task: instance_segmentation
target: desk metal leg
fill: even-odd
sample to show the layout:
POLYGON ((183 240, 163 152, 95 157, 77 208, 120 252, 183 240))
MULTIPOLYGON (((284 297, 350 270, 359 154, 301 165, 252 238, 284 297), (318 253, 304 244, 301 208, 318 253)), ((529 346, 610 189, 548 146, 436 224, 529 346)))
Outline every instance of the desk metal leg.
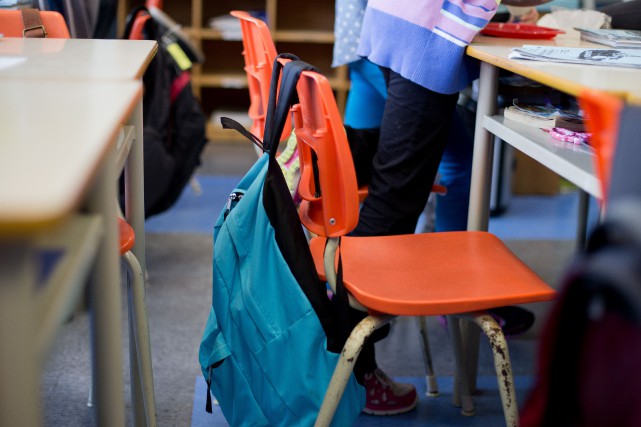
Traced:
POLYGON ((585 247, 587 235, 587 227, 589 211, 589 205, 590 195, 586 192, 579 189, 578 223, 577 224, 577 237, 576 241, 577 245, 577 249, 580 251, 585 247))
POLYGON ((102 213, 104 220, 104 236, 98 250, 95 266, 91 276, 90 290, 92 322, 92 353, 93 371, 96 395, 94 400, 97 411, 98 425, 107 427, 125 426, 124 400, 123 391, 124 387, 123 378, 121 311, 122 307, 121 292, 117 216, 113 200, 117 190, 117 174, 115 164, 115 151, 109 150, 89 197, 88 204, 89 211, 102 213))
MULTIPOLYGON (((491 181, 493 158, 494 136, 483 127, 484 116, 495 114, 496 106, 498 82, 498 68, 485 62, 481 62, 479 88, 475 127, 472 172, 470 194, 470 202, 468 214, 468 230, 479 231, 488 231, 489 220, 491 181)), ((465 350, 464 359, 460 362, 465 364, 466 370, 471 376, 463 380, 468 386, 474 389, 476 385, 476 375, 478 363, 478 344, 480 340, 480 329, 467 327, 463 331, 463 346, 465 350)))
POLYGON ((37 426, 41 424, 41 414, 39 410, 40 398, 39 388, 40 356, 35 352, 33 339, 36 334, 32 311, 34 306, 33 296, 36 270, 33 255, 27 244, 15 244, 13 241, 11 245, 0 244, 0 344, 0 415, 0 426, 37 426))
POLYGON ((485 115, 492 115, 496 110, 496 104, 498 81, 498 68, 482 61, 481 66, 479 88, 479 95, 477 107, 474 141, 474 146, 469 209, 468 214, 468 230, 487 230, 489 221, 490 179, 491 181, 493 146, 493 135, 482 127, 485 115))
MULTIPOLYGON (((145 235, 144 178, 143 103, 142 97, 134 109, 129 124, 133 125, 135 137, 125 167, 125 208, 127 220, 134 230, 135 236, 135 244, 132 250, 142 272, 142 289, 143 295, 139 298, 144 302, 146 265, 145 250, 145 235)), ((138 362, 135 343, 130 341, 130 359, 132 375, 131 382, 132 405, 134 409, 135 426, 147 425, 147 421, 155 426, 155 405, 153 401, 153 385, 151 367, 143 370, 148 384, 152 384, 152 390, 144 390, 140 374, 141 367, 138 362), (146 409, 142 398, 144 392, 147 397, 149 408, 146 409)), ((133 315, 131 305, 133 301, 130 297, 130 325, 136 322, 131 321, 133 315)), ((133 336, 136 332, 134 328, 130 328, 130 335, 133 336)), ((146 349, 146 353, 150 359, 150 349, 146 349)), ((145 329, 148 335, 147 323, 145 321, 145 329)))
POLYGON ((143 148, 144 144, 143 137, 143 101, 141 97, 134 110, 130 119, 129 124, 133 125, 135 130, 135 139, 132 145, 125 167, 125 214, 128 222, 134 230, 135 234, 135 244, 132 251, 140 264, 143 273, 146 273, 145 241, 145 232, 144 225, 145 221, 144 200, 144 153, 143 148))

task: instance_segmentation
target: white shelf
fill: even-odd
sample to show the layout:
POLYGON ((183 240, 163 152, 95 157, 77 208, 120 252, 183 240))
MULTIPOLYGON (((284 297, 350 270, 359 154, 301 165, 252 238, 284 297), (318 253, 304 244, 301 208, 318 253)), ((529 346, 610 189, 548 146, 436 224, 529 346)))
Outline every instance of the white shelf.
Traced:
POLYGON ((38 235, 33 243, 35 252, 50 251, 60 252, 59 257, 44 282, 38 283, 35 290, 36 306, 34 313, 39 313, 38 320, 37 335, 34 340, 36 354, 44 356, 51 344, 59 327, 64 323, 75 308, 86 282, 103 233, 103 225, 102 218, 97 215, 79 214, 73 216, 51 231, 38 235))
POLYGON ((596 198, 601 198, 601 191, 600 182, 595 172, 593 148, 582 144, 578 145, 553 139, 549 134, 538 128, 516 122, 505 120, 502 115, 485 116, 483 123, 484 128, 504 141, 569 181, 596 198))

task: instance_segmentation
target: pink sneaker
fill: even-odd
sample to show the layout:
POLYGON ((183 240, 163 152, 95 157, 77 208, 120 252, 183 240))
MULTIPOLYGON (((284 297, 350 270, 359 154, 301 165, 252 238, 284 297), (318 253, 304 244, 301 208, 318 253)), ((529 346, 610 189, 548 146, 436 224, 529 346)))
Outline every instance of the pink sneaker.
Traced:
POLYGON ((366 390, 366 405, 362 412, 372 415, 394 415, 404 413, 410 411, 415 408, 418 402, 418 396, 415 388, 412 384, 397 383, 391 380, 384 372, 377 368, 371 373, 365 374, 364 379, 364 383, 366 390))

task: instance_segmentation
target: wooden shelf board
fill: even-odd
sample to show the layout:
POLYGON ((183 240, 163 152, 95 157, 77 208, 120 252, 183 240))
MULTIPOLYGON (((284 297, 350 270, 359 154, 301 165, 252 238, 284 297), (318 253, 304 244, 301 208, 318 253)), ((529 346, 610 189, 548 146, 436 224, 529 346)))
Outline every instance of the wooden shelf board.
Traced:
POLYGON ((277 42, 318 43, 334 43, 334 36, 333 32, 321 31, 305 31, 293 30, 287 31, 281 30, 277 30, 273 35, 274 40, 277 42))
POLYGON ((238 41, 242 41, 242 37, 239 33, 237 38, 234 34, 234 36, 228 36, 221 32, 210 28, 188 28, 184 31, 194 39, 211 40, 238 41))
MULTIPOLYGON (((226 88, 231 88, 246 89, 248 86, 246 76, 238 74, 228 73, 216 74, 218 73, 201 73, 203 74, 193 76, 193 83, 201 87, 226 88)), ((328 78, 332 89, 341 91, 348 90, 351 83, 340 78, 328 78)))
POLYGON ((206 134, 207 140, 212 142, 221 141, 231 141, 238 142, 247 141, 246 138, 239 133, 233 130, 225 129, 218 125, 208 122, 207 125, 206 134))
POLYGON ((244 74, 228 73, 206 73, 204 72, 199 75, 194 75, 193 77, 194 83, 202 87, 234 88, 243 89, 248 87, 247 79, 244 74))

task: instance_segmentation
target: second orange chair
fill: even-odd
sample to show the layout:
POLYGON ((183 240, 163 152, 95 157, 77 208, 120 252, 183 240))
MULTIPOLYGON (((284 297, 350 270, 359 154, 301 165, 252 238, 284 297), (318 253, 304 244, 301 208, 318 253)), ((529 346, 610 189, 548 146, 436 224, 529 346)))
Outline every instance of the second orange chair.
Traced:
POLYGON ((518 411, 507 345, 502 331, 494 319, 482 311, 490 308, 549 300, 555 297, 555 292, 524 264, 495 236, 487 232, 446 232, 374 237, 352 237, 348 235, 358 224, 359 206, 355 171, 339 112, 328 80, 321 74, 305 71, 298 82, 299 105, 294 106, 295 131, 301 157, 301 179, 298 190, 303 199, 299 211, 303 225, 319 237, 311 239, 310 246, 318 273, 335 289, 340 265, 344 286, 351 298, 351 304, 369 314, 353 331, 342 352, 319 414, 317 425, 329 425, 363 344, 372 332, 397 316, 447 315, 457 364, 459 399, 464 414, 471 415, 474 410, 458 325, 460 317, 474 321, 489 338, 494 354, 495 367, 507 426, 518 425, 518 411))

